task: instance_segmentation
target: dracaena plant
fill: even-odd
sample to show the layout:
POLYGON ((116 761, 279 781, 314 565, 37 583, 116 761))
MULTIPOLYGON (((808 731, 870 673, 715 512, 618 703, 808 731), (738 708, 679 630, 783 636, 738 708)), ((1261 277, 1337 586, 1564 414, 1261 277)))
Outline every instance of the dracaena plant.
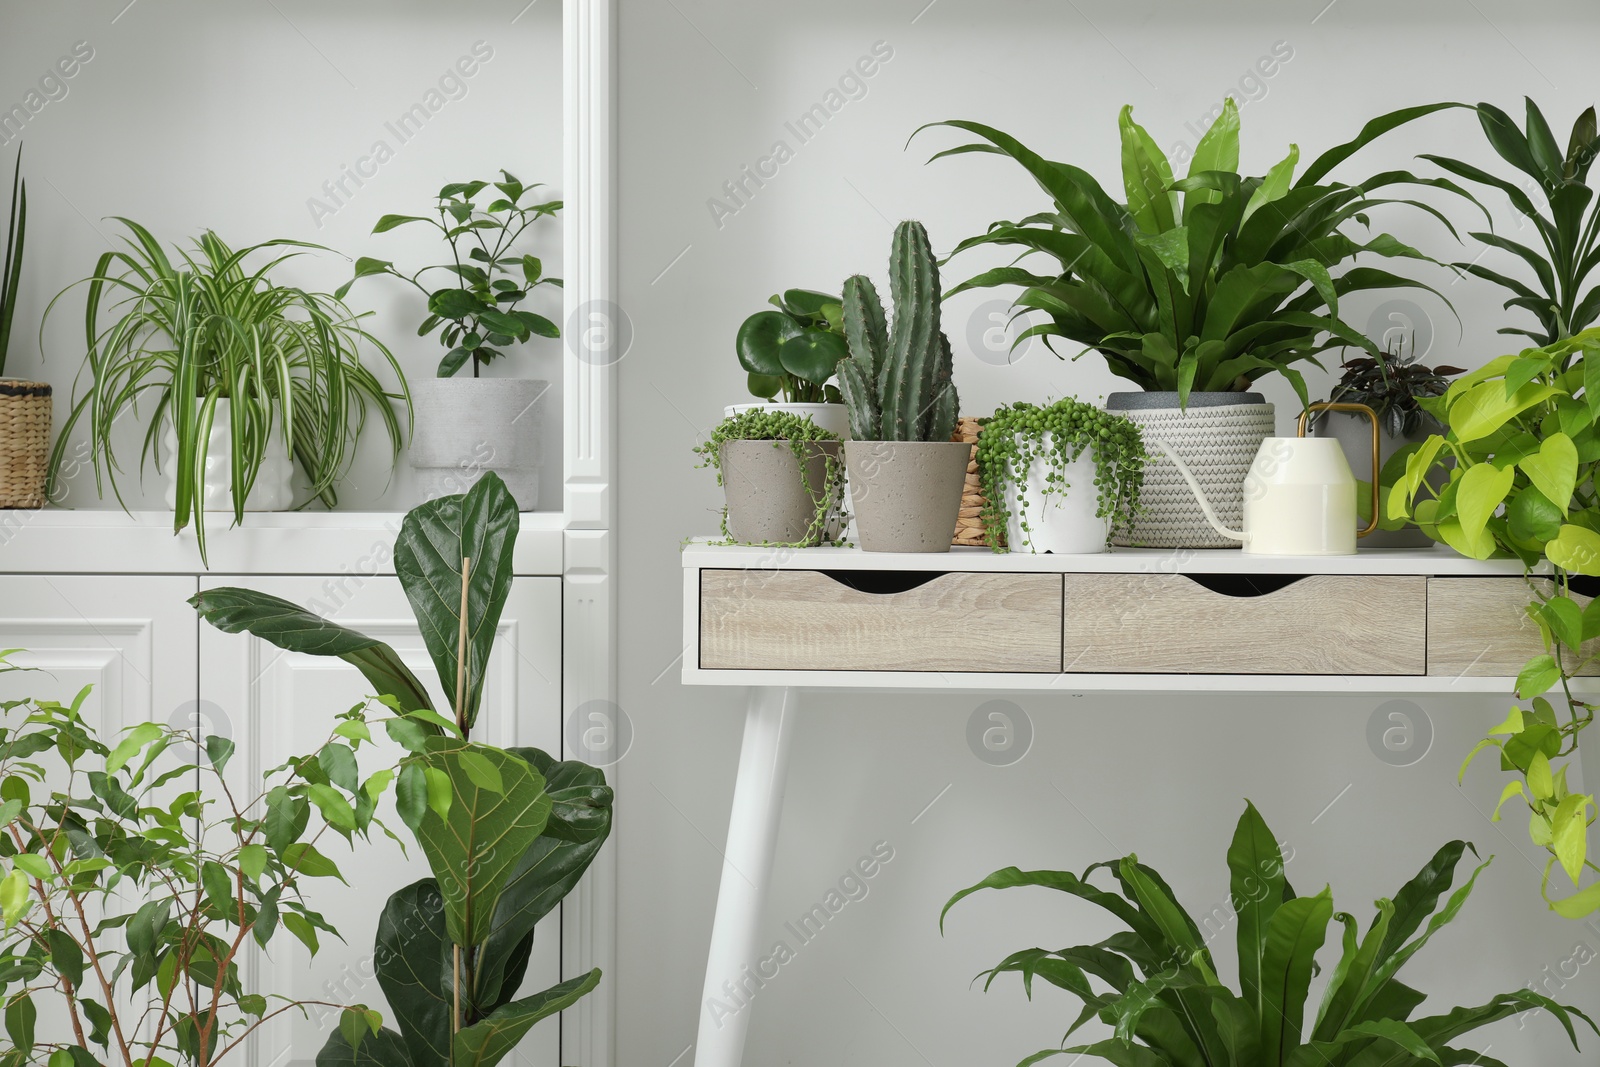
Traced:
POLYGON ((1376 913, 1363 933, 1353 915, 1335 911, 1329 887, 1310 897, 1297 896, 1286 876, 1284 852, 1254 806, 1247 803, 1226 856, 1230 877, 1229 905, 1215 909, 1203 929, 1179 903, 1163 877, 1132 855, 1092 865, 1080 876, 1065 871, 1003 869, 953 897, 943 911, 978 890, 1034 886, 1061 892, 1102 908, 1126 928, 1098 943, 1051 950, 1035 947, 1014 953, 982 975, 988 988, 1001 974, 1018 973, 1030 998, 1036 978, 1068 991, 1085 1005, 1062 1043, 1095 1018, 1113 1028, 1112 1036, 1088 1043, 1044 1050, 1021 1060, 1021 1067, 1058 1055, 1088 1056, 1124 1067, 1404 1067, 1425 1064, 1471 1064, 1504 1067, 1498 1060, 1455 1044, 1460 1037, 1491 1023, 1540 1008, 1552 1013, 1577 1048, 1576 1019, 1595 1029, 1588 1015, 1527 988, 1503 993, 1480 1005, 1415 1017, 1427 995, 1399 981, 1398 973, 1464 906, 1486 861, 1451 893, 1457 863, 1471 846, 1458 840, 1444 845, 1394 897, 1377 900, 1376 913), (1213 920, 1236 930, 1239 990, 1229 989, 1218 976, 1208 937, 1213 920), (1320 1004, 1308 1017, 1309 983, 1318 971, 1329 976, 1320 1004), (1336 921, 1341 942, 1331 968, 1317 960, 1336 921), (1091 877, 1104 868, 1116 886, 1102 889, 1091 877))
POLYGON ((4 377, 10 338, 21 277, 25 240, 27 207, 25 183, 20 178, 21 151, 19 147, 14 169, 12 193, 8 215, 7 235, 3 259, 0 259, 0 377, 4 377))
POLYGON ((394 892, 378 920, 374 958, 379 981, 399 1029, 360 1034, 359 1019, 347 1012, 317 1057, 318 1067, 494 1067, 539 1020, 573 1005, 600 982, 598 968, 531 995, 519 996, 537 924, 576 885, 610 833, 612 794, 600 770, 577 761, 559 762, 536 748, 497 748, 472 740, 497 627, 512 582, 513 552, 519 521, 517 505, 500 478, 490 471, 466 494, 439 498, 410 511, 402 525, 393 558, 443 689, 436 699, 388 645, 267 594, 233 587, 205 591, 192 600, 203 618, 226 633, 247 632, 289 651, 342 658, 358 668, 395 714, 382 720, 383 730, 407 751, 395 779, 397 810, 421 846, 433 875, 394 892))
MULTIPOLYGON (((320 849, 331 836, 365 839, 375 820, 375 801, 393 775, 385 768, 362 780, 356 762, 362 743, 342 715, 319 751, 291 761, 242 794, 230 789, 224 776, 234 743, 146 722, 104 741, 81 714, 87 687, 69 704, 34 699, 0 702, 0 862, 8 871, 0 881, 0 994, 8 1043, 0 1057, 9 1067, 48 1063, 50 1067, 185 1065, 205 1067, 230 1058, 264 1022, 313 1006, 340 1009, 355 1032, 379 1027, 382 1017, 364 1006, 295 999, 254 988, 241 956, 251 942, 264 948, 286 930, 316 954, 320 934, 338 934, 305 900, 302 890, 312 878, 341 877, 336 863, 320 849)), ((11 669, 0 652, 0 673, 11 669)))
POLYGON ((563 279, 545 276, 542 261, 517 245, 523 233, 541 219, 554 216, 564 206, 560 200, 524 204, 524 198, 543 185, 527 186, 504 169, 501 182, 477 181, 448 184, 439 190, 433 216, 384 215, 373 228, 374 235, 417 222, 437 228, 451 251, 451 262, 426 266, 409 275, 396 270, 392 262, 365 256, 357 260, 354 277, 336 292, 341 299, 358 278, 383 274, 403 279, 426 297, 428 314, 417 331, 420 337, 439 331, 439 339, 446 352, 438 367, 437 377, 452 377, 470 361, 475 378, 485 364, 506 354, 501 350, 537 337, 558 338, 561 330, 551 319, 520 306, 541 285, 561 287, 563 279), (439 288, 423 283, 422 277, 438 270, 454 275, 454 284, 439 288), (487 192, 491 201, 480 208, 476 199, 487 192))
POLYGON ((1528 615, 1539 629, 1545 648, 1525 665, 1515 682, 1520 705, 1469 756, 1496 749, 1503 770, 1512 774, 1494 814, 1515 797, 1527 802, 1531 840, 1550 851, 1541 890, 1554 911, 1575 919, 1600 910, 1600 882, 1579 888, 1586 871, 1600 871, 1589 855, 1588 832, 1596 811, 1595 794, 1574 792, 1568 785, 1566 759, 1576 752, 1580 733, 1594 720, 1593 704, 1573 689, 1572 680, 1595 664, 1594 638, 1600 635, 1600 600, 1583 602, 1573 587, 1573 576, 1600 576, 1600 338, 1599 327, 1548 346, 1498 358, 1453 382, 1442 397, 1420 401, 1446 428, 1422 443, 1389 493, 1388 515, 1417 523, 1424 532, 1471 558, 1516 557, 1530 574, 1528 615), (1551 876, 1558 863, 1575 891, 1552 898, 1551 876), (1447 465, 1447 479, 1436 476, 1447 465))
POLYGON ((1024 167, 1054 202, 1051 209, 1016 222, 1001 222, 957 245, 953 255, 982 245, 1021 249, 1019 263, 982 272, 951 290, 946 296, 974 288, 1021 285, 1014 312, 1046 316, 1019 334, 1017 344, 1035 336, 1074 342, 1100 353, 1113 373, 1151 391, 1176 391, 1184 404, 1191 391, 1243 391, 1264 375, 1281 373, 1306 403, 1306 383, 1294 365, 1332 347, 1352 345, 1377 355, 1376 345, 1340 318, 1340 301, 1352 292, 1410 287, 1437 290, 1375 266, 1354 266, 1357 255, 1433 261, 1385 232, 1361 238, 1345 232, 1354 224, 1369 225, 1368 212, 1383 204, 1401 203, 1432 214, 1456 233, 1444 215, 1417 201, 1376 198, 1372 194, 1391 185, 1415 184, 1462 190, 1448 179, 1419 179, 1403 171, 1385 172, 1354 186, 1324 180, 1330 169, 1381 133, 1415 116, 1416 108, 1367 125, 1357 139, 1324 153, 1296 181, 1297 147, 1263 176, 1240 175, 1238 108, 1231 99, 1195 148, 1186 177, 1175 178, 1171 163, 1126 107, 1120 117, 1123 200, 1111 196, 1091 175, 1076 166, 1046 159, 998 129, 970 121, 940 122, 984 139, 940 152, 932 158, 975 152, 1008 156, 1024 167), (1040 274, 1031 264, 1052 259, 1056 262, 1040 274))
POLYGON ((740 364, 748 374, 748 385, 751 395, 769 401, 781 396, 785 403, 842 403, 838 387, 832 383, 838 363, 849 354, 844 335, 841 297, 810 290, 790 289, 769 299, 777 310, 764 310, 747 317, 737 333, 736 348, 740 364))

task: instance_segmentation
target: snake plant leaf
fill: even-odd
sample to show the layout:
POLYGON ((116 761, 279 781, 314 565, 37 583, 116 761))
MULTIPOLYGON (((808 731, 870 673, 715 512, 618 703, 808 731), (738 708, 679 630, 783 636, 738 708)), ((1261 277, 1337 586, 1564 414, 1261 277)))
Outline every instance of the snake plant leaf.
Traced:
POLYGON ((1247 802, 1246 809, 1239 821, 1227 854, 1230 876, 1230 897, 1237 916, 1237 943, 1241 992, 1254 1011, 1260 1012, 1260 966, 1268 924, 1281 903, 1285 872, 1281 850, 1266 823, 1252 803, 1247 802))
POLYGON ((1268 1063, 1283 1063, 1301 1040, 1305 1004, 1316 955, 1323 945, 1333 909, 1331 890, 1326 887, 1314 897, 1303 897, 1283 903, 1267 924, 1261 960, 1261 1007, 1258 1013, 1261 1052, 1268 1063))
POLYGON ((188 601, 203 619, 225 633, 246 632, 287 651, 343 659, 359 669, 379 695, 394 696, 403 710, 431 709, 433 702, 425 688, 389 645, 326 619, 291 602, 271 595, 237 587, 221 587, 202 591, 188 601))
POLYGON ((483 681, 512 579, 514 547, 520 519, 516 502, 498 475, 487 470, 466 494, 445 496, 419 506, 406 514, 395 547, 395 566, 438 673, 449 711, 458 711, 462 726, 469 728, 475 722, 481 701, 483 681), (457 698, 458 646, 461 623, 463 557, 471 559, 467 609, 467 659, 464 698, 457 698))
POLYGON ((443 898, 436 881, 427 877, 391 894, 378 921, 374 955, 377 979, 398 1024, 411 1067, 449 1067, 452 1026, 453 992, 450 969, 454 951, 446 930, 443 898))
POLYGON ((432 736, 423 755, 414 758, 432 770, 442 771, 449 780, 452 802, 443 818, 430 805, 417 829, 417 836, 444 898, 447 929, 452 942, 465 948, 480 946, 492 930, 493 913, 512 872, 543 831, 552 806, 542 776, 521 759, 501 749, 432 736), (464 755, 488 762, 500 777, 499 791, 484 788, 471 772, 464 755))
POLYGON ((568 980, 534 995, 502 1006, 482 1020, 460 1030, 454 1037, 452 1067, 493 1067, 510 1052, 534 1024, 571 1006, 598 985, 602 972, 597 968, 587 974, 568 980))
POLYGON ((387 1028, 365 1035, 356 1048, 352 1048, 344 1035, 336 1026, 316 1056, 316 1067, 417 1067, 410 1058, 405 1043, 400 1034, 387 1028))

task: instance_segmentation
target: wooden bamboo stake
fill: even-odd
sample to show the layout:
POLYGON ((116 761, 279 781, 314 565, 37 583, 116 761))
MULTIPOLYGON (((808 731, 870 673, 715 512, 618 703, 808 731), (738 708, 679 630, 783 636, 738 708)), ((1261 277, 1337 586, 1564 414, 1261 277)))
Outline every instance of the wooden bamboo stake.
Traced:
MULTIPOLYGON (((466 675, 468 624, 468 599, 470 587, 471 558, 463 556, 461 570, 461 594, 458 639, 458 663, 456 685, 456 713, 457 723, 464 740, 468 732, 465 716, 466 710, 466 675)), ((453 948, 453 963, 452 980, 454 1000, 452 1033, 458 1033, 461 1027, 461 946, 457 943, 453 948)))

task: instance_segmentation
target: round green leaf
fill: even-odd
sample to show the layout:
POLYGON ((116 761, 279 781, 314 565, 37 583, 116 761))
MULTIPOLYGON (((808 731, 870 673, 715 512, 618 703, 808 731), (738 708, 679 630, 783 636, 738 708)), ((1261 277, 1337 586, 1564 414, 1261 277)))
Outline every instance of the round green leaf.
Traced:
POLYGON ((839 362, 848 356, 848 347, 844 338, 832 333, 818 330, 807 330, 782 342, 779 347, 781 365, 788 374, 820 386, 833 376, 839 362))
POLYGON ((736 345, 740 364, 750 373, 776 377, 785 374, 779 348, 783 342, 800 334, 803 328, 791 318, 779 310, 759 312, 747 318, 738 331, 736 345))
POLYGON ((752 373, 747 376, 748 380, 748 389, 751 395, 766 400, 772 400, 780 391, 782 387, 782 378, 777 376, 771 376, 752 373))

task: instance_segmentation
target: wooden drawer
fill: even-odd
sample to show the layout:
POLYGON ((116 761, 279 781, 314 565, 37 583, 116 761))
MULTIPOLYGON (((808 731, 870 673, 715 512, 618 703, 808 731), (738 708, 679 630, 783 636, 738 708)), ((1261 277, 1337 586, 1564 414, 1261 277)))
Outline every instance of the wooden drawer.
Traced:
MULTIPOLYGON (((1524 610, 1534 596, 1523 577, 1490 577, 1430 578, 1428 584, 1428 674, 1436 676, 1463 677, 1515 677, 1530 658, 1545 652, 1538 626, 1524 610)), ((1600 670, 1592 665, 1581 673, 1596 675, 1600 670)), ((1589 597, 1574 597, 1581 604, 1588 605, 1589 597)), ((1546 580, 1542 583, 1549 594, 1553 584, 1546 580)))
POLYGON ((1063 670, 1069 673, 1153 673, 1321 675, 1423 675, 1426 669, 1426 577, 1308 575, 1278 587, 1279 580, 1266 576, 1193 577, 1173 574, 1066 574, 1063 670))
POLYGON ((700 571, 700 665, 702 669, 1055 673, 1061 666, 1062 580, 1055 574, 773 571, 704 569, 700 571))

